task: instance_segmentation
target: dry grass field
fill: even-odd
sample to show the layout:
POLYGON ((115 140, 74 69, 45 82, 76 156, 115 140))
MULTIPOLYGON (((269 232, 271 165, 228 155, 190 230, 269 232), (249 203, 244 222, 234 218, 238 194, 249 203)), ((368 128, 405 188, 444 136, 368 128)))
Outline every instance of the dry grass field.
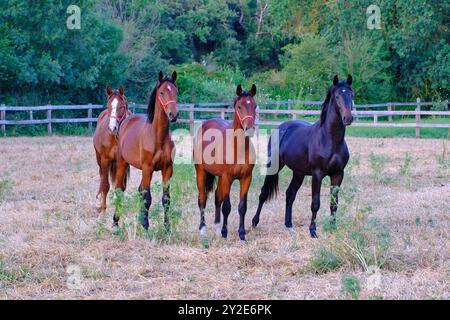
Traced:
MULTIPOLYGON (((127 234, 121 236, 111 233, 112 211, 111 205, 104 217, 95 211, 98 182, 98 170, 90 137, 53 137, 0 139, 0 297, 4 299, 240 299, 338 299, 351 297, 354 291, 358 299, 450 299, 450 211, 449 146, 446 140, 347 138, 352 158, 342 189, 341 203, 351 221, 342 226, 343 237, 327 231, 325 218, 329 215, 329 188, 326 181, 322 191, 322 202, 319 214, 321 221, 318 228, 319 240, 310 239, 308 230, 311 195, 309 179, 301 187, 294 206, 295 234, 289 233, 284 227, 284 194, 288 180, 287 170, 281 177, 279 198, 264 206, 259 227, 252 231, 251 224, 262 180, 258 173, 254 180, 249 197, 249 208, 246 219, 247 243, 238 241, 237 184, 233 186, 232 202, 233 210, 230 219, 228 240, 223 240, 214 234, 213 217, 213 202, 210 197, 207 207, 208 239, 201 239, 198 234, 198 216, 194 170, 191 166, 176 167, 172 184, 173 206, 180 216, 175 222, 173 234, 131 237, 127 234), (363 263, 371 264, 368 259, 353 259, 351 250, 345 251, 353 233, 352 221, 364 221, 376 218, 376 227, 385 226, 389 243, 379 253, 367 243, 366 254, 381 257, 378 285, 369 285, 370 275, 363 263), (337 257, 331 255, 331 265, 321 262, 320 248, 336 250, 337 257), (70 285, 78 267, 81 273, 77 288, 70 285)), ((139 172, 133 169, 129 192, 135 191, 139 181, 139 172)), ((160 189, 153 192, 153 206, 158 211, 161 195, 160 189)), ((153 217, 153 228, 158 228, 158 217, 153 217)), ((158 172, 153 181, 161 180, 158 172)), ((372 233, 368 226, 363 232, 372 233)))

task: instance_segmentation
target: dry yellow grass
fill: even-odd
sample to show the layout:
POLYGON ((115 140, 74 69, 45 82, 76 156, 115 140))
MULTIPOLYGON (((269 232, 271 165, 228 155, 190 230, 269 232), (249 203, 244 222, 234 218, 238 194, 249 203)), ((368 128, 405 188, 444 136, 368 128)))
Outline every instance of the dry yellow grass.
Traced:
MULTIPOLYGON (((449 229, 450 186, 448 169, 437 161, 443 150, 443 140, 348 138, 353 159, 359 159, 360 165, 353 168, 353 180, 359 190, 352 208, 371 207, 371 213, 389 226, 392 238, 391 260, 389 268, 382 270, 382 285, 376 293, 370 292, 365 286, 366 275, 363 270, 345 269, 319 275, 301 271, 309 263, 313 250, 320 241, 310 239, 308 233, 310 214, 310 186, 307 181, 298 194, 294 209, 294 222, 297 227, 295 235, 288 233, 283 226, 286 176, 281 183, 281 194, 277 200, 267 204, 263 209, 260 226, 252 231, 250 226, 262 180, 255 178, 250 194, 247 218, 248 244, 239 243, 237 234, 238 220, 236 191, 232 196, 233 209, 229 226, 229 239, 224 241, 213 233, 213 202, 208 200, 207 217, 210 245, 208 249, 203 248, 198 235, 198 214, 195 187, 188 191, 183 207, 181 238, 169 244, 145 239, 122 241, 107 231, 96 237, 96 226, 99 217, 95 209, 95 197, 98 185, 98 170, 90 137, 48 137, 44 138, 16 138, 0 139, 0 178, 12 180, 12 189, 6 192, 0 206, 0 297, 6 299, 119 298, 172 299, 234 299, 326 299, 341 298, 341 277, 345 274, 353 274, 361 281, 362 289, 360 298, 411 299, 435 298, 449 299, 450 252, 449 229), (386 174, 391 180, 387 185, 373 181, 369 158, 371 153, 387 157, 386 174), (71 265, 79 266, 82 273, 81 288, 76 290, 67 288, 67 268, 71 265), (407 152, 412 156, 411 176, 401 176, 399 171, 407 152)), ((329 214, 328 188, 324 187, 322 193, 321 217, 329 214)), ((139 179, 139 173, 133 169, 130 189, 135 190, 139 179)), ((105 217, 100 217, 109 229, 113 210, 109 208, 105 217)), ((154 203, 160 202, 160 194, 154 194, 154 203)), ((319 237, 325 233, 318 227, 319 237)), ((190 186, 195 186, 193 175, 190 186)))

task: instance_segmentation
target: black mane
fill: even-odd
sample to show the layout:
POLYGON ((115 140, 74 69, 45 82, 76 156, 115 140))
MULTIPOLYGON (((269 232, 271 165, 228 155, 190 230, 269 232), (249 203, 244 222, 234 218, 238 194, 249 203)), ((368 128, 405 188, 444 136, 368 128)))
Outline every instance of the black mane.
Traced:
POLYGON ((328 106, 331 99, 331 95, 333 87, 330 87, 328 91, 325 99, 323 103, 321 108, 320 123, 321 126, 325 123, 327 114, 328 112, 328 106))
POLYGON ((166 77, 159 81, 158 82, 152 91, 150 97, 148 105, 147 110, 148 119, 150 123, 153 123, 154 115, 155 112, 156 98, 158 88, 165 82, 169 82, 173 84, 176 88, 177 87, 176 83, 171 80, 170 78, 166 77))

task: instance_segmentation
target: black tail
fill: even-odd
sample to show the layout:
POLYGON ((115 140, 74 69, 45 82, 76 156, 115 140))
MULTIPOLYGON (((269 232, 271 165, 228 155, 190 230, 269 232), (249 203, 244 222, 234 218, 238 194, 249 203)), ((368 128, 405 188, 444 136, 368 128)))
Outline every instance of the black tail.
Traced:
POLYGON ((206 173, 206 195, 207 195, 214 190, 215 180, 217 178, 213 175, 209 173, 206 173))
MULTIPOLYGON (((284 165, 280 162, 279 147, 279 143, 273 146, 276 148, 272 150, 272 142, 273 136, 271 136, 269 140, 268 147, 268 158, 267 169, 271 170, 272 165, 276 164, 278 167, 275 174, 267 174, 264 181, 264 184, 261 190, 260 200, 264 201, 273 199, 277 197, 278 191, 279 172, 284 165)), ((283 134, 283 132, 279 138, 280 142, 283 134)))
POLYGON ((266 199, 264 200, 267 201, 271 201, 269 200, 274 199, 277 197, 279 188, 278 187, 279 175, 278 171, 276 174, 272 175, 268 175, 265 177, 264 184, 261 190, 261 196, 266 199))

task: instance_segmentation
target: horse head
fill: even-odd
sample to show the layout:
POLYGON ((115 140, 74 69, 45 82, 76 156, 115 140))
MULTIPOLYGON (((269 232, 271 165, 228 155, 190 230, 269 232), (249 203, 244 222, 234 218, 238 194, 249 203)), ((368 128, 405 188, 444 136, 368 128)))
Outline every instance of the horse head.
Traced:
POLYGON ((112 133, 116 134, 121 121, 125 118, 128 113, 128 103, 124 94, 124 90, 122 85, 119 86, 118 90, 113 90, 109 84, 106 88, 106 92, 108 97, 107 107, 109 111, 109 123, 108 128, 112 133))
POLYGON ((235 108, 235 113, 246 136, 251 137, 254 135, 255 128, 255 123, 256 109, 257 105, 254 99, 257 91, 255 84, 253 84, 251 88, 248 92, 243 91, 241 84, 237 86, 235 102, 234 106, 235 108))

